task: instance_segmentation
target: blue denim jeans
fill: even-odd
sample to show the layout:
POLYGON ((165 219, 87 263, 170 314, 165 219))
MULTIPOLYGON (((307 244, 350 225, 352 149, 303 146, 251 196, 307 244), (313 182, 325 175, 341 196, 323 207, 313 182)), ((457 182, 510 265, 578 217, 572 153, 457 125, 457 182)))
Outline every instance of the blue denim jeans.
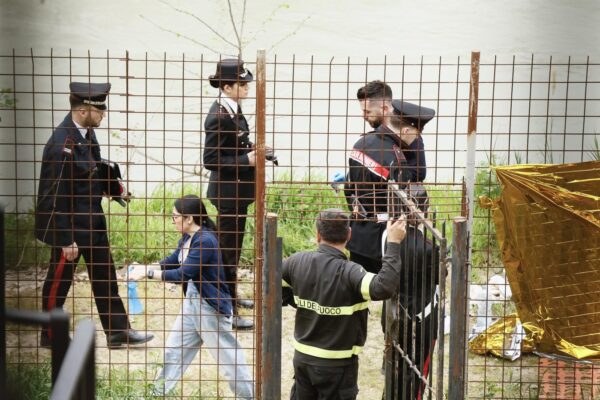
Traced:
POLYGON ((154 386, 154 393, 158 395, 164 395, 170 392, 177 383, 198 352, 201 345, 205 345, 211 355, 216 362, 220 372, 224 375, 231 389, 238 399, 254 399, 253 379, 240 344, 233 333, 231 327, 231 317, 220 314, 201 297, 192 281, 188 281, 187 293, 183 303, 182 311, 178 316, 171 330, 165 346, 164 365, 157 375, 154 386))

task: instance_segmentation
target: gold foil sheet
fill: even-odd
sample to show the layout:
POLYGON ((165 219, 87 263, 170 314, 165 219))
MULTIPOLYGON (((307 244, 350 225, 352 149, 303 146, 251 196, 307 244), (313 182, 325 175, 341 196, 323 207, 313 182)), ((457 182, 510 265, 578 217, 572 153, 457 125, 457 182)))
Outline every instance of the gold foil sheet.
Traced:
MULTIPOLYGON (((589 162, 557 165, 523 165, 496 167, 495 171, 502 186, 502 196, 491 204, 498 239, 506 272, 519 318, 530 332, 535 332, 538 352, 559 353, 578 358, 600 357, 600 161, 589 162)), ((482 199, 480 203, 485 206, 487 199, 482 199)))
POLYGON ((520 321, 516 314, 511 315, 500 318, 487 329, 469 341, 469 349, 478 354, 484 355, 490 353, 498 357, 514 360, 524 353, 529 353, 535 351, 535 335, 522 326, 520 321))

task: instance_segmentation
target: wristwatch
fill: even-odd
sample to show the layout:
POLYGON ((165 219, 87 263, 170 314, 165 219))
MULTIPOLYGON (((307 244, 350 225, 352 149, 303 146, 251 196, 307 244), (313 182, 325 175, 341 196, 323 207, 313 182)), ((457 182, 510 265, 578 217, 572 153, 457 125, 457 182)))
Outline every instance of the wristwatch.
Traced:
POLYGON ((148 279, 153 279, 154 274, 154 270, 153 269, 149 269, 147 272, 147 275, 148 279))

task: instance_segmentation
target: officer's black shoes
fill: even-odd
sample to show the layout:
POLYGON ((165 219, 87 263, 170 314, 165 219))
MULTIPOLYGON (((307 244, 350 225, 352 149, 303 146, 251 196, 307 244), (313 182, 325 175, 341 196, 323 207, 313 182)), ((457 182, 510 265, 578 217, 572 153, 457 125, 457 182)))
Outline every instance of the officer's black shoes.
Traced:
POLYGON ((253 328, 254 326, 253 322, 249 320, 245 319, 240 316, 233 316, 232 323, 232 328, 238 330, 248 330, 253 328))
POLYGON ((249 309, 253 309, 254 307, 254 303, 252 300, 248 299, 238 299, 236 302, 238 306, 244 308, 249 309))
POLYGON ((128 346, 133 346, 142 344, 147 342, 153 339, 154 335, 150 333, 144 333, 138 332, 132 329, 127 330, 123 331, 107 336, 107 346, 112 349, 119 348, 123 345, 128 346))

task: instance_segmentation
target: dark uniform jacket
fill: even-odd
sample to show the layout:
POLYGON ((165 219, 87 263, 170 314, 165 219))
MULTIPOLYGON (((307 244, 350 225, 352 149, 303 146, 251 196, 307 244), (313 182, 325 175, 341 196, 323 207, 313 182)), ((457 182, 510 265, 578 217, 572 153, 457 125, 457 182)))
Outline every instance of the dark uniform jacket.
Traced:
POLYGON ((383 222, 387 222, 388 205, 387 190, 389 180, 396 180, 402 188, 406 183, 422 180, 425 176, 425 161, 422 139, 418 138, 411 147, 421 150, 419 155, 418 151, 403 152, 403 146, 407 148, 391 130, 385 126, 381 126, 378 131, 362 135, 354 145, 349 158, 349 169, 344 191, 350 210, 357 204, 361 214, 351 222, 352 236, 347 245, 349 251, 374 259, 381 259, 381 240, 382 234, 386 227, 386 223, 378 223, 378 218, 383 222), (413 167, 422 162, 423 168, 413 167), (408 159, 406 154, 410 154, 410 165, 408 159))
POLYGON ((58 247, 64 247, 76 242, 80 246, 91 246, 102 236, 106 234, 106 221, 101 204, 103 187, 97 176, 98 170, 96 163, 100 161, 100 148, 92 129, 90 140, 86 139, 75 125, 70 112, 64 120, 53 132, 44 149, 42 160, 36 210, 36 237, 47 244, 58 247))
MULTIPOLYGON (((400 245, 401 249, 401 257, 403 268, 400 278, 399 297, 401 305, 405 308, 411 318, 421 313, 430 305, 434 298, 436 287, 439 281, 439 250, 438 246, 434 246, 431 240, 425 238, 424 234, 413 225, 407 225, 407 233, 400 245)), ((427 312, 432 312, 432 304, 427 312)))
POLYGON ((211 201, 218 209, 229 208, 237 208, 242 205, 248 205, 254 201, 255 179, 255 168, 249 165, 248 153, 252 150, 252 144, 249 139, 249 128, 246 118, 236 110, 232 110, 222 99, 217 99, 212 105, 206 118, 204 126, 206 135, 203 159, 204 167, 211 171, 207 195, 211 201))
POLYGON ((396 292, 401 266, 399 255, 400 244, 390 243, 383 259, 383 267, 377 275, 365 271, 360 265, 348 260, 342 252, 335 248, 324 244, 320 245, 317 251, 297 253, 283 261, 282 277, 284 290, 283 297, 284 304, 291 304, 297 308, 295 323, 294 344, 296 351, 296 359, 312 365, 338 366, 352 363, 352 357, 358 354, 364 345, 367 334, 367 321, 369 300, 380 300, 389 298, 396 292))

